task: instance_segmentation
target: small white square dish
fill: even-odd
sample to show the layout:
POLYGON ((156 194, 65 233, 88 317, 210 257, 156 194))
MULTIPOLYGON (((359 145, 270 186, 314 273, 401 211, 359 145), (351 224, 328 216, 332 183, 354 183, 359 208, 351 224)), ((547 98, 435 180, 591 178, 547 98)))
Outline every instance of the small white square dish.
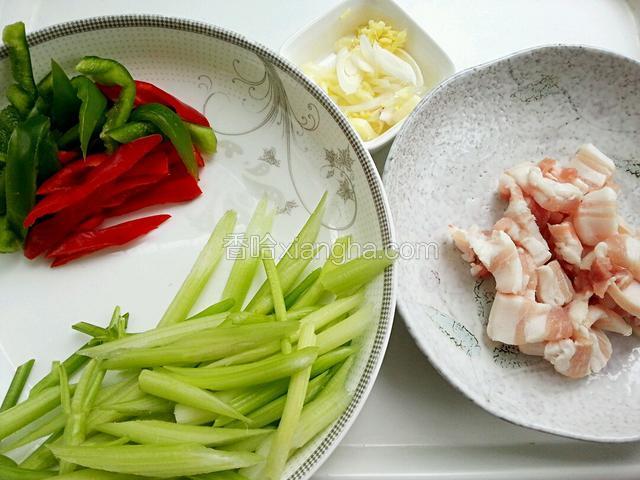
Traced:
MULTIPOLYGON (((420 25, 392 0, 348 0, 339 4, 324 15, 300 30, 285 42, 280 50, 280 54, 299 67, 309 62, 321 62, 334 52, 335 42, 344 36, 351 35, 361 26, 366 24, 370 20, 383 21, 397 30, 406 30, 407 36, 406 51, 412 56, 422 72, 427 89, 421 96, 425 95, 442 81, 454 73, 454 66, 448 56, 420 25)), ((404 121, 403 119, 378 136, 368 141, 364 141, 365 147, 371 152, 375 152, 393 140, 404 121)))

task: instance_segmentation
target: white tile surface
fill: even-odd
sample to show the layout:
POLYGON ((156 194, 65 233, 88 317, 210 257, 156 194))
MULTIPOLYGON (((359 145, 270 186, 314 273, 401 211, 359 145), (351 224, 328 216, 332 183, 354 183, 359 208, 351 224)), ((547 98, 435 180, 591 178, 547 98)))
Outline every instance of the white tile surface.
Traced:
MULTIPOLYGON (((414 344, 398 317, 387 356, 376 386, 358 420, 334 455, 318 472, 316 479, 446 479, 558 478, 602 479, 607 478, 638 479, 640 470, 640 445, 609 446, 570 441, 520 428, 497 419, 481 410, 449 386, 432 368, 414 344)), ((485 62, 517 50, 548 43, 577 43, 595 46, 640 59, 640 44, 635 19, 627 2, 616 0, 399 0, 400 4, 422 24, 449 55, 458 69, 485 62)), ((4 24, 21 19, 32 30, 63 21, 97 15, 131 13, 152 13, 191 18, 226 27, 277 50, 288 36, 338 2, 334 0, 232 0, 112 0, 108 2, 91 0, 1 0, 0 5, 0 23, 4 24)), ((378 165, 383 164, 385 151, 375 155, 378 165)))

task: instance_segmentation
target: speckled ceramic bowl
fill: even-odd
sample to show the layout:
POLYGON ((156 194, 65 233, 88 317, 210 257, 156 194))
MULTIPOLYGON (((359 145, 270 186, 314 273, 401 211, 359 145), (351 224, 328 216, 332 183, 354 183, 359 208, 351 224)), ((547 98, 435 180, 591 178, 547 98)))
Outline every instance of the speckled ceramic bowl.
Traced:
POLYGON ((443 84, 418 106, 394 143, 383 175, 397 229, 397 236, 407 258, 398 263, 400 311, 417 343, 442 374, 477 404, 501 418, 528 427, 575 438, 607 442, 640 440, 640 338, 611 335, 614 353, 605 370, 577 382, 558 375, 545 360, 520 354, 517 350, 491 341, 484 332, 494 293, 493 281, 476 282, 448 237, 447 224, 454 222, 462 227, 476 223, 489 228, 505 209, 495 194, 498 176, 505 168, 523 160, 538 160, 547 155, 565 161, 582 143, 592 142, 614 159, 618 167, 616 180, 622 187, 621 211, 632 224, 640 225, 640 143, 640 63, 613 54, 584 47, 552 46, 522 52, 460 73, 443 84))

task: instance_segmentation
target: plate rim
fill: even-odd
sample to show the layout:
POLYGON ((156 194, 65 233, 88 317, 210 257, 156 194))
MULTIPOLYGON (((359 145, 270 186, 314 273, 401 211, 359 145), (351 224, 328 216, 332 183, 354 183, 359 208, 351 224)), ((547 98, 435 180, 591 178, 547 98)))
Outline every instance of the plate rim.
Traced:
MULTIPOLYGON (((511 424, 567 438, 597 443, 625 443, 636 442, 640 440, 640 433, 628 436, 599 436, 578 434, 558 428, 542 426, 518 419, 495 408, 493 403, 471 393, 464 382, 459 381, 456 377, 448 374, 443 367, 444 363, 436 360, 436 356, 430 353, 429 342, 422 339, 414 325, 420 322, 414 320, 403 294, 400 269, 398 269, 397 309, 412 338, 420 350, 434 368, 444 379, 473 403, 489 413, 511 424)), ((387 186, 391 176, 390 167, 395 160, 396 151, 404 141, 404 137, 417 121, 418 113, 424 109, 428 109, 433 97, 461 79, 477 72, 486 70, 498 64, 540 52, 558 50, 556 49, 572 50, 610 56, 622 61, 629 62, 640 68, 640 62, 630 57, 602 48, 581 44, 552 43, 523 49, 460 71, 445 80, 423 98, 406 119, 389 152, 382 175, 383 183, 387 186)))
MULTIPOLYGON (((27 35, 27 43, 32 47, 60 38, 86 32, 122 28, 153 28, 183 31, 217 39, 249 51, 290 77, 316 99, 343 132, 363 171, 375 209, 383 248, 395 245, 396 235, 390 207, 381 177, 369 152, 344 116, 326 94, 289 61, 269 48, 234 31, 200 21, 170 16, 150 14, 125 14, 121 15, 102 15, 64 22, 33 31, 27 35)), ((397 268, 393 264, 384 271, 381 308, 371 352, 348 407, 324 435, 321 442, 307 456, 299 467, 289 476, 288 480, 298 480, 311 477, 336 448, 359 414, 371 391, 379 372, 388 344, 394 320, 397 292, 397 268)), ((8 57, 8 49, 3 44, 0 48, 0 62, 8 57)))

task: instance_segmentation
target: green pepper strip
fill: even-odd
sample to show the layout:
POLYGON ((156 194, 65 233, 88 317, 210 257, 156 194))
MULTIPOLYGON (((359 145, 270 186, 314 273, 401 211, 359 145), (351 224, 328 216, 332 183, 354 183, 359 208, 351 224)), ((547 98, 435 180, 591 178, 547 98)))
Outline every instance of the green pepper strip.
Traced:
POLYGON ((49 130, 49 120, 43 116, 36 116, 17 126, 11 136, 8 147, 7 162, 5 173, 7 219, 9 226, 18 237, 24 240, 26 233, 23 223, 26 216, 35 204, 36 190, 36 181, 38 166, 38 151, 40 146, 49 130))
POLYGON ((25 26, 22 21, 6 26, 3 31, 2 39, 9 53, 12 74, 16 83, 10 87, 7 92, 7 96, 12 103, 24 117, 29 113, 35 102, 37 94, 37 88, 34 80, 29 49, 26 38, 25 30, 25 26))
POLYGON ((58 129, 67 129, 73 124, 80 106, 80 102, 75 89, 70 80, 62 68, 52 58, 51 63, 52 87, 52 102, 51 115, 53 123, 58 129))
POLYGON ((8 142, 12 132, 20 121, 20 114, 14 106, 10 105, 0 110, 0 153, 7 153, 8 142))
POLYGON ((84 57, 77 65, 76 70, 81 73, 90 76, 97 82, 109 86, 119 85, 121 88, 120 94, 116 102, 106 114, 106 121, 102 129, 100 136, 104 142, 109 152, 111 152, 116 148, 116 144, 108 135, 108 131, 118 127, 126 123, 133 108, 136 90, 135 83, 130 74, 124 66, 114 60, 91 56, 84 57))
POLYGON ((159 132, 158 128, 150 122, 130 122, 109 131, 109 136, 119 143, 124 144, 131 142, 139 138, 159 132))
POLYGON ((190 134, 192 141, 201 152, 205 154, 211 154, 215 152, 217 148, 217 138, 212 128, 187 122, 184 122, 190 134))
POLYGON ((49 102, 53 93, 53 78, 52 71, 50 71, 38 82, 37 87, 37 91, 40 96, 49 102))
POLYGON ((89 142, 93 134, 97 128, 105 112, 107 105, 107 99, 91 80, 83 76, 73 78, 71 82, 77 90, 77 96, 81 102, 79 114, 79 124, 78 128, 81 148, 84 158, 86 158, 89 142))
POLYGON ((62 149, 68 148, 74 143, 79 141, 79 124, 76 124, 63 133, 57 140, 57 146, 62 149))
POLYGON ((174 146, 187 169, 196 179, 198 175, 198 167, 193 150, 193 146, 190 134, 187 128, 178 115, 171 109, 163 105, 156 103, 150 103, 141 106, 135 109, 131 117, 135 121, 146 121, 156 126, 171 142, 174 146))
POLYGON ((0 253, 11 253, 17 251, 21 248, 21 243, 19 239, 12 230, 9 226, 6 216, 0 216, 0 253))

